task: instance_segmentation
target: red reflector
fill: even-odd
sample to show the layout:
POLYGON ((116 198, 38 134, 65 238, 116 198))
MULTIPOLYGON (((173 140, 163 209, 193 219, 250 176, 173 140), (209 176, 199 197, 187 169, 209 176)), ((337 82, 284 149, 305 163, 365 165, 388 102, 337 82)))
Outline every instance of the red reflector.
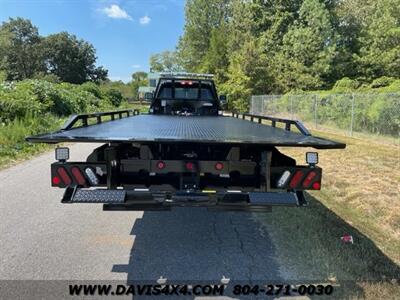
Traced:
POLYGON ((321 186, 319 182, 315 182, 315 184, 314 182, 312 186, 314 190, 320 190, 321 186))
POLYGON ((191 171, 194 170, 194 164, 191 162, 187 162, 186 165, 186 169, 191 171))
POLYGON ((72 173, 75 179, 75 180, 78 184, 79 185, 84 186, 86 183, 86 181, 81 172, 79 168, 77 167, 72 167, 71 170, 72 173))
POLYGON ((166 165, 163 161, 158 161, 156 165, 158 169, 164 169, 166 165))
POLYGON ((61 183, 61 179, 58 177, 56 176, 52 178, 52 183, 55 185, 59 185, 61 183))
POLYGON ((71 183, 72 182, 70 177, 64 167, 60 167, 56 169, 58 174, 61 178, 65 185, 70 185, 71 183))
POLYGON ((293 177, 290 182, 290 187, 293 188, 297 187, 300 182, 300 181, 304 174, 302 171, 298 170, 293 177))
POLYGON ((224 164, 220 162, 217 162, 215 165, 215 169, 219 171, 223 169, 224 168, 224 164))
POLYGON ((312 181, 316 176, 317 175, 315 171, 311 171, 306 177, 303 182, 303 184, 302 184, 304 188, 308 188, 310 185, 312 181))

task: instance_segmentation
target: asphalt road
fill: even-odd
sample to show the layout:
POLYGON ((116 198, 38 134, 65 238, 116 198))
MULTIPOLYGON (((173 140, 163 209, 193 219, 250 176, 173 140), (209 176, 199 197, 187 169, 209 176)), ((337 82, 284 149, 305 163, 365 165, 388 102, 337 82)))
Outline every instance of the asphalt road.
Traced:
MULTIPOLYGON (((210 212, 204 209, 176 209, 169 212, 103 212, 101 205, 90 204, 68 205, 60 203, 63 190, 50 187, 50 165, 54 160, 54 152, 52 151, 10 168, 0 171, 0 280, 130 280, 152 282, 162 277, 170 281, 182 281, 201 282, 220 281, 223 276, 234 281, 254 282, 260 280, 281 280, 279 263, 275 260, 276 252, 267 232, 254 219, 250 213, 226 212, 210 212)), ((71 160, 84 160, 94 146, 89 144, 76 144, 71 146, 71 160)))

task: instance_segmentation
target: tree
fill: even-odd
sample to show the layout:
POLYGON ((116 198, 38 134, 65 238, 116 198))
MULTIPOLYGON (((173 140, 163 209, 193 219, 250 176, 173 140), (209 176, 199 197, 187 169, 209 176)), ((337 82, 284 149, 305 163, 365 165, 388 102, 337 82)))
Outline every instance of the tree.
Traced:
POLYGON ((359 45, 358 38, 366 16, 370 10, 370 5, 373 0, 345 0, 338 2, 337 6, 332 10, 333 16, 333 21, 334 29, 337 34, 337 50, 338 54, 333 62, 333 67, 332 80, 337 81, 343 78, 349 77, 350 78, 355 78, 359 75, 358 70, 354 56, 355 53, 359 53, 359 45))
POLYGON ((227 72, 229 64, 229 58, 227 48, 227 33, 225 27, 213 29, 211 33, 210 44, 206 54, 202 63, 202 70, 203 72, 215 74, 216 78, 216 82, 225 82, 227 79, 227 72))
POLYGON ((187 0, 185 7, 185 20, 184 33, 178 42, 179 64, 183 66, 185 70, 195 72, 200 71, 206 54, 209 48, 212 30, 220 27, 220 25, 226 22, 229 15, 229 10, 230 0, 215 0, 211 1, 205 0, 187 0))
POLYGON ((79 84, 90 80, 97 81, 106 79, 107 75, 107 71, 101 67, 95 67, 96 58, 94 46, 83 40, 79 40, 74 36, 66 32, 56 33, 45 38, 44 43, 44 51, 46 59, 46 65, 49 72, 59 77, 62 81, 79 84))
POLYGON ((132 82, 139 82, 147 80, 147 73, 142 71, 138 71, 132 74, 132 82))
POLYGON ((97 83, 107 80, 108 76, 108 70, 101 66, 94 68, 94 70, 90 73, 88 75, 89 79, 94 82, 97 83))
POLYGON ((163 51, 163 52, 151 55, 150 58, 150 72, 175 71, 179 71, 180 67, 177 60, 176 53, 172 51, 163 51))
POLYGON ((277 79, 277 83, 281 87, 281 91, 288 91, 292 89, 299 88, 305 90, 323 88, 330 79, 329 77, 332 70, 332 63, 336 54, 336 38, 331 21, 329 12, 323 3, 318 0, 304 0, 299 12, 299 18, 294 24, 290 26, 288 31, 283 38, 283 43, 279 52, 277 52, 274 58, 274 75, 277 79))
POLYGON ((221 91, 228 96, 228 104, 229 108, 244 112, 248 111, 249 105, 249 99, 251 95, 251 91, 250 84, 251 78, 245 74, 242 64, 243 60, 237 52, 231 59, 228 72, 229 78, 221 87, 221 91))
POLYGON ((6 75, 6 80, 21 80, 27 78, 31 78, 34 74, 45 71, 41 49, 41 38, 39 35, 37 27, 33 26, 30 21, 22 18, 10 18, 8 22, 3 22, 0 28, 0 68, 6 75))
POLYGON ((241 111, 247 111, 249 107, 249 102, 251 94, 264 94, 270 92, 271 88, 272 88, 271 79, 267 70, 267 61, 259 42, 257 39, 250 39, 244 43, 241 48, 233 53, 231 57, 227 75, 228 79, 225 83, 222 84, 222 89, 229 97, 231 106, 241 111))
POLYGON ((139 87, 148 85, 147 73, 145 72, 139 71, 132 74, 132 80, 130 83, 131 88, 133 91, 133 95, 138 95, 138 93, 139 87))
POLYGON ((365 23, 358 40, 360 44, 360 52, 355 57, 359 67, 359 71, 367 81, 371 81, 376 78, 383 76, 400 78, 400 21, 400 0, 382 0, 374 2, 371 8, 371 13, 366 16, 365 23))

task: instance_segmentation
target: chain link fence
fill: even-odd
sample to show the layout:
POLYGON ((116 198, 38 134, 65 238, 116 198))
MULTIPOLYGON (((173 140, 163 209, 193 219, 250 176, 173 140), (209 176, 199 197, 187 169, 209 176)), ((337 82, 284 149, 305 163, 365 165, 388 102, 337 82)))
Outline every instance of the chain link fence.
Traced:
POLYGON ((351 94, 331 94, 327 95, 315 94, 289 95, 252 95, 251 100, 250 113, 255 114, 276 116, 299 120, 303 122, 308 126, 315 129, 327 129, 344 132, 351 136, 358 134, 364 134, 398 139, 400 135, 400 93, 374 94, 368 94, 355 93, 351 94))

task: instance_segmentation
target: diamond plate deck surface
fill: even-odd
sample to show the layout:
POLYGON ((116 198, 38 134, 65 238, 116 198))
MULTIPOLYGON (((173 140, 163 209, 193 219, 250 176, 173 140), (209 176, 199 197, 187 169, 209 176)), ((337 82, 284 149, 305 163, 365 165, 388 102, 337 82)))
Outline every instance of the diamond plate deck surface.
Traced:
POLYGON ((215 116, 191 116, 187 117, 181 116, 149 115, 139 115, 126 118, 85 127, 72 129, 49 134, 40 135, 28 138, 29 141, 36 142, 57 142, 68 141, 91 142, 107 142, 111 141, 120 142, 193 142, 216 143, 243 143, 269 145, 284 146, 309 146, 317 148, 343 148, 342 144, 332 141, 312 136, 306 136, 296 132, 292 132, 270 126, 231 117, 215 116))

